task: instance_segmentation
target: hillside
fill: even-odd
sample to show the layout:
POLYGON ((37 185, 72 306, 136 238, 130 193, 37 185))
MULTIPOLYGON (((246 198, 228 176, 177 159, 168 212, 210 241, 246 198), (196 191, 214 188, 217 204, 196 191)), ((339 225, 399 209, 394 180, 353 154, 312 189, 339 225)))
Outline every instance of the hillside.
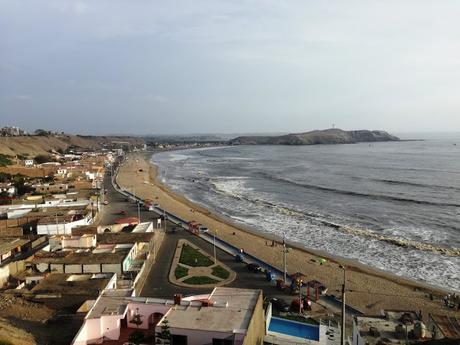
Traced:
POLYGON ((357 130, 351 131, 346 131, 339 129, 329 129, 325 130, 317 130, 304 133, 300 133, 277 136, 241 136, 231 140, 229 144, 236 145, 304 145, 327 144, 346 144, 362 142, 398 141, 398 138, 384 131, 357 130))
POLYGON ((87 136, 65 135, 56 135, 54 136, 28 136, 6 137, 0 137, 0 154, 11 156, 24 155, 31 157, 41 154, 45 154, 53 150, 65 150, 71 146, 84 149, 96 149, 100 148, 104 145, 112 145, 110 144, 117 141, 128 142, 132 145, 139 145, 143 144, 143 140, 139 138, 129 137, 120 137, 112 136, 108 137, 104 136, 87 136))

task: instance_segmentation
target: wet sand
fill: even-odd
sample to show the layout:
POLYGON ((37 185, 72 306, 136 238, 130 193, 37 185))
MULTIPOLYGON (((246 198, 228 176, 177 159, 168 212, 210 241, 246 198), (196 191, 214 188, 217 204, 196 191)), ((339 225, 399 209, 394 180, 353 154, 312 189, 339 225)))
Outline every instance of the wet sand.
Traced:
MULTIPOLYGON (((307 249, 294 243, 288 243, 291 249, 288 255, 288 273, 301 272, 307 276, 306 280, 314 279, 322 282, 329 288, 328 293, 339 296, 343 279, 343 272, 339 265, 346 266, 347 303, 367 314, 379 314, 382 309, 422 311, 424 318, 430 313, 448 314, 454 312, 442 307, 442 297, 447 293, 441 289, 407 279, 363 265, 355 261, 336 257, 330 254, 307 249), (321 265, 319 258, 326 258, 327 262, 321 265), (433 302, 429 297, 430 293, 434 298, 433 302)), ((134 153, 129 155, 121 168, 117 177, 117 182, 123 187, 132 191, 138 196, 144 199, 152 199, 167 211, 187 220, 196 220, 209 228, 211 233, 217 232, 218 237, 269 263, 282 269, 283 261, 282 246, 279 238, 261 233, 233 224, 228 220, 201 207, 178 195, 156 180, 156 167, 150 163, 151 154, 141 153, 134 153), (274 239, 276 246, 271 246, 274 239)))

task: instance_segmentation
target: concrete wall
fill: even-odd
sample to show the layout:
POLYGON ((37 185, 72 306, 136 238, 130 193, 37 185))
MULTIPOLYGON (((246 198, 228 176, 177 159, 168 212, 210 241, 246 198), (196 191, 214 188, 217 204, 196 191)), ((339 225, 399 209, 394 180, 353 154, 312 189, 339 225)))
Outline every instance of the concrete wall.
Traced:
POLYGON ((83 271, 82 265, 80 264, 74 264, 70 265, 65 265, 65 273, 72 273, 81 274, 83 271))
POLYGON ((117 273, 117 275, 121 275, 122 273, 122 269, 120 264, 102 264, 102 272, 105 273, 117 273))
POLYGON ((102 336, 103 336, 110 339, 117 340, 119 339, 120 335, 121 322, 119 316, 109 316, 103 315, 100 320, 101 320, 101 330, 102 336))
POLYGON ((262 292, 260 291, 256 305, 251 319, 248 328, 246 335, 244 339, 243 345, 262 345, 265 333, 265 322, 263 308, 263 303, 262 292))
MULTIPOLYGON (((186 329, 176 328, 171 327, 170 329, 171 335, 178 335, 187 336, 187 345, 193 345, 212 344, 212 339, 233 339, 234 335, 231 333, 218 332, 197 330, 186 329)), ((161 327, 156 327, 156 332, 161 332, 161 327)))
POLYGON ((101 265, 99 264, 85 264, 87 265, 83 265, 83 272, 86 273, 100 273, 101 271, 101 265))
MULTIPOLYGON (((62 264, 50 264, 49 267, 51 271, 55 271, 59 273, 64 273, 64 265, 62 264)), ((44 267, 45 264, 38 264, 42 267, 44 267)), ((43 272, 43 271, 40 267, 40 271, 43 272)), ((47 266, 49 265, 47 264, 46 264, 47 266)))

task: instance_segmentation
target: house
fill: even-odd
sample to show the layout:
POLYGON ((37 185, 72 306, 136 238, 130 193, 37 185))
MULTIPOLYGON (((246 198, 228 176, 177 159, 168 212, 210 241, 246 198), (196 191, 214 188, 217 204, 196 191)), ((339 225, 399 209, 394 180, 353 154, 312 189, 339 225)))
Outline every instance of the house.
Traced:
POLYGON ((33 167, 34 165, 34 160, 32 159, 28 159, 24 160, 24 166, 27 167, 33 167))
POLYGON ((35 192, 38 193, 60 193, 64 192, 68 190, 68 184, 60 183, 55 184, 51 184, 45 183, 47 184, 37 184, 33 186, 35 188, 35 192))
POLYGON ((15 273, 23 269, 23 263, 21 262, 17 263, 14 261, 24 253, 29 251, 31 243, 29 239, 15 238, 0 238, 0 286, 3 286, 7 281, 10 274, 15 273))
POLYGON ((0 193, 6 193, 7 195, 11 197, 16 195, 17 191, 17 188, 11 183, 0 183, 0 193))
POLYGON ((382 315, 374 316, 356 316, 353 321, 353 345, 375 345, 387 342, 393 344, 405 344, 407 338, 414 341, 429 338, 430 335, 422 321, 420 315, 413 311, 407 311, 385 310, 382 315))
MULTIPOLYGON (((149 334, 160 333, 163 326, 168 323, 173 344, 186 344, 191 345, 206 344, 257 345, 262 344, 265 331, 263 309, 262 291, 246 289, 216 287, 210 294, 193 296, 186 298, 176 295, 173 300, 143 297, 134 297, 132 290, 127 289, 107 290, 103 291, 86 316, 83 324, 73 341, 73 345, 99 344, 112 343, 116 341, 123 342, 134 329, 149 332, 149 334)), ((159 338, 157 343, 162 343, 159 338)))
POLYGON ((71 235, 72 228, 83 225, 89 225, 92 221, 91 212, 84 213, 86 212, 69 212, 63 215, 56 212, 56 214, 47 216, 40 219, 37 224, 37 234, 42 235, 71 235))
POLYGON ((433 339, 460 339, 460 319, 454 315, 449 316, 447 315, 441 315, 429 314, 428 329, 431 331, 433 339))
POLYGON ((39 272, 52 271, 60 273, 71 273, 75 274, 96 273, 115 273, 119 276, 123 274, 126 263, 129 259, 130 248, 117 248, 111 247, 106 250, 92 251, 71 251, 49 252, 42 251, 35 254, 32 263, 39 272))

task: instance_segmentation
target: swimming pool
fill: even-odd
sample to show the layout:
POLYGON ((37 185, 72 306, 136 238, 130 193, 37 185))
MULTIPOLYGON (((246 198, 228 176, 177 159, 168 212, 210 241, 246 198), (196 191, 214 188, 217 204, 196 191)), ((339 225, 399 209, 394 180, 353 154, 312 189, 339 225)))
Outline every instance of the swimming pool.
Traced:
POLYGON ((274 317, 272 317, 270 321, 268 331, 275 332, 291 336, 317 341, 319 341, 319 331, 320 329, 318 325, 312 325, 295 321, 274 317))

